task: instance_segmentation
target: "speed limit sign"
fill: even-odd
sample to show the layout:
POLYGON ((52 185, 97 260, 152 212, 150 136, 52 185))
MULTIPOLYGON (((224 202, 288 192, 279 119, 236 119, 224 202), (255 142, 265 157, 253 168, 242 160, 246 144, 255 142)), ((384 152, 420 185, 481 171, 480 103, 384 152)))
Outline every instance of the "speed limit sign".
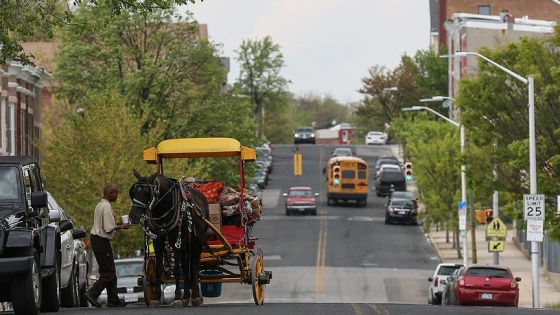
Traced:
POLYGON ((524 194, 524 219, 527 220, 531 219, 532 220, 545 220, 545 196, 542 194, 524 194))

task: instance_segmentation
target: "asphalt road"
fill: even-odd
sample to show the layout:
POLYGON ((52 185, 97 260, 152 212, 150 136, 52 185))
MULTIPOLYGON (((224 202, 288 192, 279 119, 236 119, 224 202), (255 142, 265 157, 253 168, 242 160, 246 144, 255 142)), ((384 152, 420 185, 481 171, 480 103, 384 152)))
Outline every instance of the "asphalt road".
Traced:
MULTIPOLYGON (((439 261, 433 247, 427 240, 420 226, 398 225, 385 225, 383 209, 386 198, 376 197, 375 192, 370 190, 367 207, 359 207, 352 204, 327 207, 325 181, 322 171, 335 146, 307 145, 298 145, 303 161, 303 176, 293 176, 293 163, 294 145, 276 145, 274 149, 274 167, 268 187, 264 190, 263 209, 263 219, 254 226, 253 235, 260 237, 256 244, 264 249, 264 269, 273 271, 273 277, 266 289, 265 304, 259 307, 254 304, 250 284, 224 284, 220 298, 205 298, 204 305, 198 308, 176 309, 167 306, 159 308, 156 313, 177 314, 236 314, 434 314, 525 314, 536 310, 529 309, 474 307, 433 306, 427 304, 427 279, 432 273, 439 261), (282 193, 292 186, 310 186, 320 193, 318 212, 317 216, 305 215, 285 216, 282 193)), ((103 308, 61 309, 59 313, 72 314, 95 314, 101 312, 112 314, 153 314, 155 310, 146 308, 142 303, 118 309, 103 308)), ((352 146, 355 153, 366 160, 372 169, 378 156, 391 154, 386 146, 352 146)), ((558 314, 552 310, 539 310, 540 314, 558 314)), ((373 183, 373 171, 370 171, 370 183, 373 183)))

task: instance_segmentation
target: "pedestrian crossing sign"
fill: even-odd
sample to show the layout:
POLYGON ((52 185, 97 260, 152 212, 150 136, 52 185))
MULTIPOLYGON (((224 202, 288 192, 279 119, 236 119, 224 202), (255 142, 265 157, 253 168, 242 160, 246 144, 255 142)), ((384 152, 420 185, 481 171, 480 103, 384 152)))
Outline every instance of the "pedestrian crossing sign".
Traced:
POLYGON ((498 217, 496 217, 489 223, 488 223, 486 231, 486 238, 506 238, 507 236, 507 228, 503 221, 498 217))

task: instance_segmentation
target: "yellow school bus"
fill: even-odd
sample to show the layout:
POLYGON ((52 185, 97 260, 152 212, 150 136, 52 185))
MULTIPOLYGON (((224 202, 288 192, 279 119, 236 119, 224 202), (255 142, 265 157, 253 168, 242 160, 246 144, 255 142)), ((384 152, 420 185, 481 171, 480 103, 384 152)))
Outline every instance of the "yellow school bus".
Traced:
POLYGON ((356 201, 358 205, 365 207, 367 205, 368 183, 368 165, 363 159, 353 156, 339 156, 330 159, 325 170, 327 179, 327 197, 328 205, 335 205, 340 202, 356 201))

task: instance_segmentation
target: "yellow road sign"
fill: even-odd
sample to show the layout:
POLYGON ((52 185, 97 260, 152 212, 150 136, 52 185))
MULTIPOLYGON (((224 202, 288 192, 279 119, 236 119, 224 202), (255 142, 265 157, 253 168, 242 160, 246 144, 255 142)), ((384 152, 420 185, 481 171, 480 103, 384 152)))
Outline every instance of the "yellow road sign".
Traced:
POLYGON ((486 231, 486 237, 489 238, 495 237, 498 238, 506 238, 507 236, 507 228, 503 221, 499 218, 495 218, 489 223, 488 223, 486 231))
POLYGON ((294 175, 302 175, 302 157, 300 153, 299 152, 294 154, 294 175))
POLYGON ((505 241, 501 240, 493 240, 488 242, 488 252, 503 252, 505 248, 505 241))

